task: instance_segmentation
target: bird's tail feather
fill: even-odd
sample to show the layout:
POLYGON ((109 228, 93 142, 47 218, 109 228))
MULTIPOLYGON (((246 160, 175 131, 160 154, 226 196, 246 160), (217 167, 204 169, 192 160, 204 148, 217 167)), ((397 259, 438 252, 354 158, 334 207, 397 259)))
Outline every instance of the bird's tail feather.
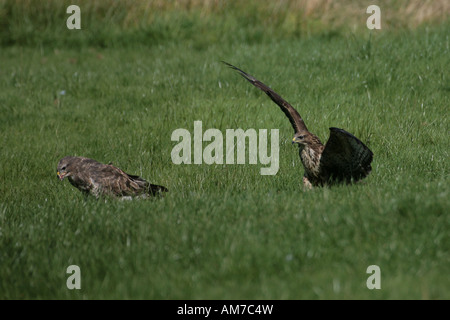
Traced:
POLYGON ((165 186, 155 185, 150 183, 146 180, 138 176, 134 175, 129 175, 128 173, 128 175, 133 181, 139 185, 139 187, 147 191, 148 194, 153 195, 164 192, 168 192, 168 190, 165 186))
POLYGON ((158 185, 150 184, 148 186, 148 193, 153 195, 164 192, 168 192, 168 189, 166 187, 158 185))

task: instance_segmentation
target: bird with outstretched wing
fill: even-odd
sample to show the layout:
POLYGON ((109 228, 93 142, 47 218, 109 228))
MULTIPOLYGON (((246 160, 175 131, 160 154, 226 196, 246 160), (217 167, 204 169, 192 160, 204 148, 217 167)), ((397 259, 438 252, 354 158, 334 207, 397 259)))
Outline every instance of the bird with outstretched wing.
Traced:
POLYGON ((152 184, 138 176, 128 174, 111 164, 104 164, 90 158, 67 156, 60 160, 57 166, 57 176, 61 181, 67 177, 70 183, 86 195, 90 194, 98 198, 101 196, 107 196, 120 197, 126 199, 136 196, 143 197, 153 196, 168 191, 166 187, 152 184))
POLYGON ((252 84, 267 94, 280 108, 288 118, 295 132, 292 143, 299 145, 299 150, 300 158, 305 170, 303 178, 303 184, 307 187, 328 185, 342 183, 349 183, 356 182, 366 177, 371 171, 371 164, 373 157, 372 151, 362 142, 352 134, 342 129, 331 127, 329 140, 324 146, 319 138, 315 135, 309 132, 303 120, 298 112, 286 101, 269 87, 252 76, 238 68, 228 63, 223 61, 224 64, 237 71, 247 80, 252 84))

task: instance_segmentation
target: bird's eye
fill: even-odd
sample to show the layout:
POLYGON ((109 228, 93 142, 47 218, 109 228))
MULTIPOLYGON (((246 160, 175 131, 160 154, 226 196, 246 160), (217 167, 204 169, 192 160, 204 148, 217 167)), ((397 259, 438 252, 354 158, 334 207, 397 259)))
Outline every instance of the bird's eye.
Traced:
POLYGON ((61 172, 62 171, 66 169, 66 166, 65 166, 61 168, 61 172))
POLYGON ((304 139, 305 136, 304 135, 300 135, 299 138, 300 139, 304 139))

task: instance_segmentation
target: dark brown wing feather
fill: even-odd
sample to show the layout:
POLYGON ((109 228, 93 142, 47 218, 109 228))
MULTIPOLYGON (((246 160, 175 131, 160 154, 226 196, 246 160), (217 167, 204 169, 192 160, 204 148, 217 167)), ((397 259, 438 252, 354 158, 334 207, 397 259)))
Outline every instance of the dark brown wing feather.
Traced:
POLYGON ((363 143, 353 135, 342 129, 334 128, 330 128, 330 137, 326 144, 320 160, 320 175, 337 182, 355 182, 367 176, 371 170, 371 164, 373 157, 372 151, 363 143))
POLYGON ((102 184, 104 184, 104 188, 110 189, 115 195, 120 196, 130 196, 142 194, 147 194, 154 195, 160 192, 166 192, 168 191, 165 187, 157 185, 153 185, 144 179, 136 175, 132 175, 128 174, 119 168, 112 165, 105 165, 104 172, 107 174, 103 177, 102 184))
POLYGON ((252 76, 248 74, 240 69, 226 62, 222 61, 225 64, 231 68, 238 71, 242 76, 252 84, 266 93, 280 108, 285 114, 288 118, 291 124, 294 129, 295 133, 303 131, 307 131, 307 127, 299 114, 291 105, 269 87, 252 76))
POLYGON ((140 177, 135 175, 131 175, 126 173, 122 171, 124 173, 128 176, 129 181, 132 181, 133 184, 137 184, 139 187, 138 191, 139 190, 151 195, 154 195, 160 192, 166 192, 169 190, 163 186, 152 184, 140 177))

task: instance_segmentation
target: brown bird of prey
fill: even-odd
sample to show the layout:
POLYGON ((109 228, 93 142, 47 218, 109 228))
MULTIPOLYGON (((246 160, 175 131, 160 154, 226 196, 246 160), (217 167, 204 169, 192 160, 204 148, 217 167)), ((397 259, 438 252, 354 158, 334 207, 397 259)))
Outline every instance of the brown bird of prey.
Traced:
POLYGON ((60 160, 57 166, 57 176, 61 181, 67 177, 70 183, 86 195, 90 194, 98 198, 101 196, 110 196, 121 197, 124 199, 129 199, 134 196, 145 197, 156 195, 162 192, 168 191, 165 187, 152 184, 138 176, 128 174, 111 164, 103 164, 95 160, 83 157, 66 156, 60 160))
POLYGON ((331 127, 329 140, 324 146, 317 136, 309 132, 303 120, 297 111, 286 101, 279 95, 266 85, 240 69, 228 63, 222 62, 238 72, 252 84, 266 93, 280 108, 288 118, 295 132, 292 142, 294 144, 298 144, 299 150, 300 158, 305 170, 303 178, 303 183, 305 187, 320 186, 342 183, 350 183, 359 181, 368 175, 371 171, 371 164, 373 157, 373 153, 368 147, 352 134, 342 129, 331 127))

